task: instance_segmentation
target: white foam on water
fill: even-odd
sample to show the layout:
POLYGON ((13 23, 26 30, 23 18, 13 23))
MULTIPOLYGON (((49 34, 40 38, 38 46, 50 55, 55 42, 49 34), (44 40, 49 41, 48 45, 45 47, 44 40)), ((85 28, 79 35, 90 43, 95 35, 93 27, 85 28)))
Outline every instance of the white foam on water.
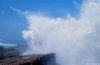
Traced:
POLYGON ((36 54, 40 53, 44 54, 51 53, 55 53, 56 55, 56 60, 59 65, 85 65, 87 63, 91 63, 95 62, 96 63, 100 62, 100 29, 100 1, 98 0, 88 0, 83 3, 81 7, 80 14, 79 18, 77 20, 75 17, 57 18, 51 18, 47 16, 44 16, 40 14, 31 14, 30 12, 25 14, 26 19, 28 20, 28 25, 29 23, 28 29, 24 30, 23 32, 23 36, 24 38, 28 43, 29 48, 27 50, 24 54, 31 54, 36 53, 36 54))

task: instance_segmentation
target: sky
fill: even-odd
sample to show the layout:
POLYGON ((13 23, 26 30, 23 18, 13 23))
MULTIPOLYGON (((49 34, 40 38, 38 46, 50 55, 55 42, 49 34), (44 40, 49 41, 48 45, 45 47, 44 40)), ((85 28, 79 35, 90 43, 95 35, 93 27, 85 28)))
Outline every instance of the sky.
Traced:
POLYGON ((67 16, 66 15, 67 13, 73 15, 71 16, 77 17, 79 14, 79 6, 77 6, 76 3, 79 5, 81 5, 82 1, 83 0, 0 0, 0 37, 1 41, 3 41, 9 43, 19 43, 23 41, 22 35, 21 31, 27 28, 27 21, 24 16, 23 16, 19 14, 15 11, 11 8, 13 8, 23 11, 30 11, 34 13, 35 12, 41 12, 45 15, 49 17, 55 17, 53 18, 59 17, 63 18, 67 16))

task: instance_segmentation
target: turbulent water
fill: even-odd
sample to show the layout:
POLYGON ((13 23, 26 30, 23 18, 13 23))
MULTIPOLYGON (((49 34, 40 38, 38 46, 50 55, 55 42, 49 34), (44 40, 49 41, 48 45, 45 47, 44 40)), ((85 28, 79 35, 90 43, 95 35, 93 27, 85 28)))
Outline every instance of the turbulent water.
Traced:
POLYGON ((29 47, 25 53, 23 54, 28 54, 37 53, 35 54, 41 53, 45 54, 50 53, 55 53, 56 55, 56 60, 59 65, 84 65, 94 63, 98 64, 100 61, 100 28, 100 0, 86 0, 88 1, 84 1, 81 7, 80 11, 79 18, 77 19, 74 17, 69 16, 65 18, 51 18, 47 16, 44 16, 40 14, 32 14, 29 12, 25 14, 26 19, 28 20, 28 25, 29 23, 28 29, 23 31, 23 35, 24 39, 28 42, 29 47))

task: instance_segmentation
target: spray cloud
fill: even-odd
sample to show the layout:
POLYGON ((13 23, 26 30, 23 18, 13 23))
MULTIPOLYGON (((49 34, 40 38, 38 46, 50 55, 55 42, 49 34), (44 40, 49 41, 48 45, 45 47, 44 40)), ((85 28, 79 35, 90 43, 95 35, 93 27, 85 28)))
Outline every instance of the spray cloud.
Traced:
POLYGON ((31 14, 29 13, 25 14, 29 24, 28 29, 23 31, 23 35, 24 39, 28 41, 29 49, 23 54, 29 54, 36 53, 36 54, 40 53, 44 54, 51 53, 55 53, 56 55, 56 60, 59 65, 85 65, 87 63, 99 63, 100 61, 100 28, 100 1, 98 0, 88 0, 83 3, 81 8, 80 15, 79 19, 73 18, 75 17, 61 18, 52 18, 37 14, 31 14))

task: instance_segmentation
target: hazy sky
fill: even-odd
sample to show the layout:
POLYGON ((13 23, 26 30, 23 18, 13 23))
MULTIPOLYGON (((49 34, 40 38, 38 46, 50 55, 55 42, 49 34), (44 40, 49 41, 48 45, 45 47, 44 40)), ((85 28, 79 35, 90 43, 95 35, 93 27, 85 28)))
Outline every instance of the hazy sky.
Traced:
POLYGON ((71 16, 77 17, 79 13, 79 5, 81 5, 82 1, 83 0, 0 0, 0 39, 6 42, 10 43, 14 42, 16 43, 21 41, 22 40, 23 40, 21 31, 25 29, 26 27, 27 29, 27 20, 24 18, 25 17, 21 15, 14 11, 12 8, 18 9, 22 11, 27 11, 36 12, 40 12, 49 17, 59 17, 63 18, 66 17, 67 13, 73 15, 71 16))

